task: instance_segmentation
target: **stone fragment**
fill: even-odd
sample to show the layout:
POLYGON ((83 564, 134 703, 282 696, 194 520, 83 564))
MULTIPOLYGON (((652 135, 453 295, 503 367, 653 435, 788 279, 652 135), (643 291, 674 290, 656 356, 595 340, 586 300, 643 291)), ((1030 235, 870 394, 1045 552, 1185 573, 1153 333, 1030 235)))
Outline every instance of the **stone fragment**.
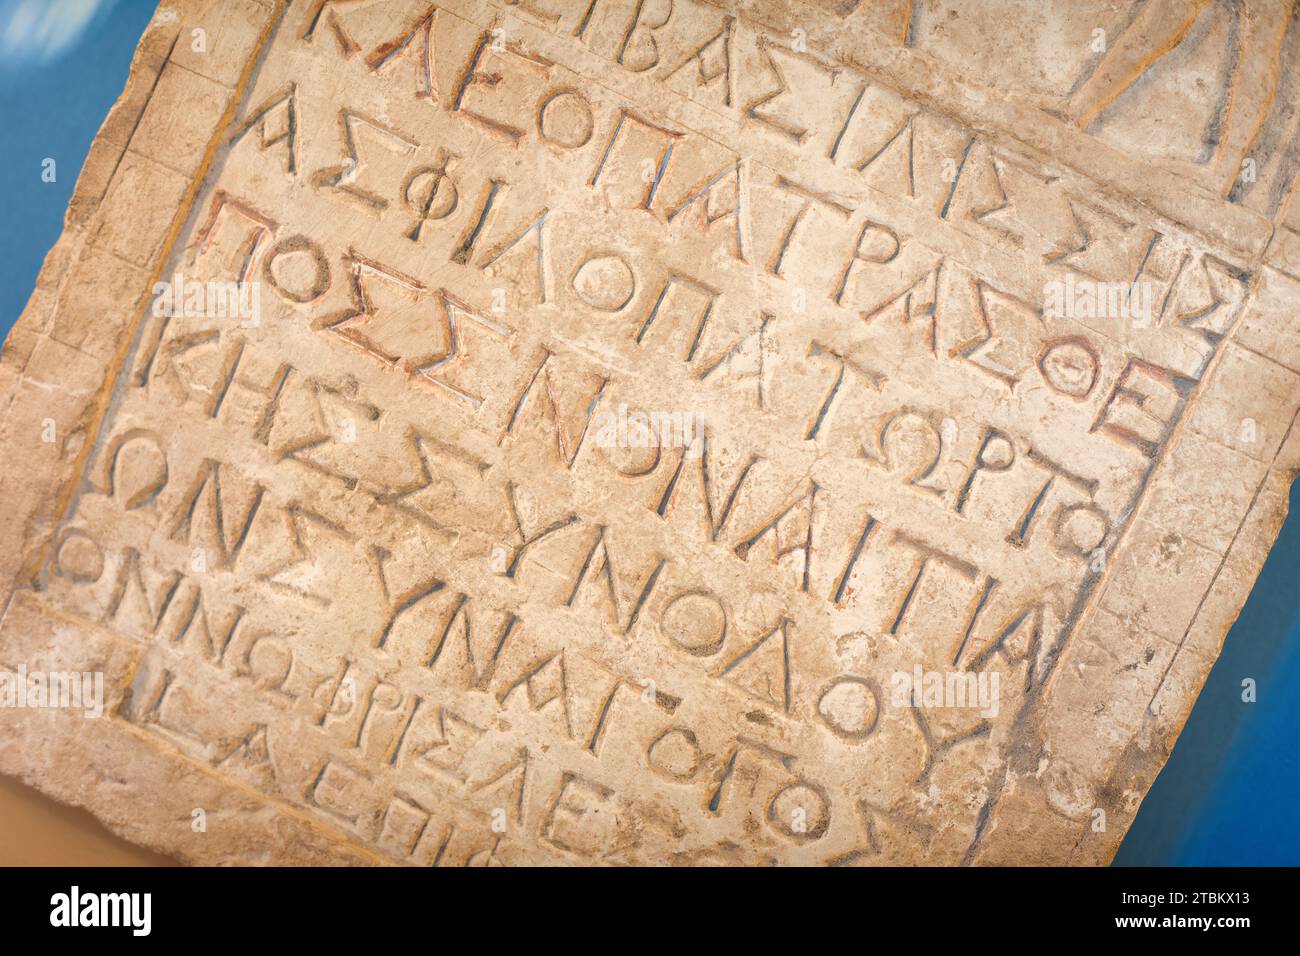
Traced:
POLYGON ((0 769, 94 813, 125 837, 197 864, 1105 864, 1165 759, 1277 532, 1300 457, 1293 425, 1300 399, 1296 96, 1300 23, 1282 4, 929 3, 816 0, 370 0, 360 3, 181 0, 163 3, 141 43, 126 89, 91 150, 66 225, 0 361, 0 692, 0 769))

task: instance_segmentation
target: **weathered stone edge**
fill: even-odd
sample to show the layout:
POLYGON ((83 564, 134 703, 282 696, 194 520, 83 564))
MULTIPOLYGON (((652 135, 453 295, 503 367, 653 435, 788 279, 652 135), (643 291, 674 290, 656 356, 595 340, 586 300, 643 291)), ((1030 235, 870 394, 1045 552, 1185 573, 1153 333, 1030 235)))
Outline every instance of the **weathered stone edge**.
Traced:
MULTIPOLYGON (((29 640, 43 619, 59 615, 29 590, 39 559, 82 469, 156 277, 181 230, 258 56, 283 10, 285 0, 253 0, 260 12, 258 48, 233 71, 206 76, 177 65, 172 56, 184 25, 196 22, 205 9, 202 0, 173 0, 159 7, 138 44, 124 89, 94 138, 66 213, 63 232, 43 263, 35 290, 0 351, 0 445, 18 466, 0 475, 4 520, 0 528, 0 602, 4 608, 0 663, 11 640, 29 640), (205 158, 189 179, 131 149, 132 138, 151 105, 160 78, 167 69, 187 70, 199 82, 214 81, 229 89, 224 111, 195 119, 209 138, 205 158), (145 201, 175 200, 176 213, 141 262, 122 258, 104 228, 115 212, 145 201), (45 395, 62 393, 57 410, 45 406, 45 395), (41 430, 51 422, 56 441, 42 442, 41 430)), ((385 864, 389 862, 328 825, 208 768, 152 740, 119 717, 85 720, 76 712, 0 710, 0 772, 14 776, 62 803, 87 809, 118 836, 192 864, 385 864), (237 817, 239 826, 196 834, 184 820, 194 806, 237 817), (122 778, 120 763, 140 772, 122 778), (137 789, 142 781, 159 791, 137 789)), ((69 669, 102 668, 112 709, 128 691, 139 655, 129 642, 88 629, 86 622, 70 617, 60 623, 75 632, 79 650, 69 669)))

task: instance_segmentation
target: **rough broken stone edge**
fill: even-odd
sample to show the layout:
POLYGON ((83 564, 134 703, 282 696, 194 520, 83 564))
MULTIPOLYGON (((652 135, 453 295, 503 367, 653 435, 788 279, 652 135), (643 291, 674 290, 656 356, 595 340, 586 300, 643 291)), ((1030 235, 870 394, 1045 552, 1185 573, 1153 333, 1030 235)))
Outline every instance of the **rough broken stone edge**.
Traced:
MULTIPOLYGON (((149 103, 154 84, 186 15, 198 8, 198 0, 176 0, 162 8, 178 15, 155 17, 138 46, 124 91, 95 138, 70 203, 62 235, 44 262, 33 295, 5 343, 0 365, 0 427, 8 425, 23 408, 18 406, 23 378, 39 348, 48 341, 59 301, 90 242, 97 215, 129 146, 129 135, 120 144, 112 139, 123 124, 133 129, 149 103)), ((232 800, 259 799, 271 813, 275 826, 266 823, 261 853, 216 859, 208 846, 193 847, 169 834, 168 825, 152 802, 143 800, 126 819, 66 780, 43 773, 45 765, 25 750, 39 738, 19 722, 22 741, 0 750, 0 771, 13 774, 65 803, 86 807, 122 837, 194 863, 329 862, 331 858, 295 840, 283 841, 286 830, 305 823, 308 834, 320 835, 337 862, 388 862, 308 814, 161 747, 158 757, 228 790, 232 800)), ((0 586, 7 619, 24 577, 12 564, 22 544, 35 538, 27 529, 45 513, 50 531, 62 510, 50 493, 76 481, 92 442, 83 443, 27 477, 20 522, 7 521, 3 536, 15 546, 0 557, 4 581, 0 586)), ((1203 625, 1217 632, 1219 647, 1241 608, 1286 515, 1285 494, 1279 505, 1253 499, 1240 525, 1261 522, 1264 532, 1257 538, 1233 541, 1223 560, 1243 562, 1250 572, 1222 603, 1232 612, 1203 625)), ((1196 699, 1191 694, 1167 726, 1157 728, 1156 745, 1134 752, 1132 742, 1102 784, 1129 781, 1125 789, 1145 795, 1168 756, 1196 699)), ((76 420, 96 425, 131 344, 129 334, 113 358, 86 381, 72 382, 84 389, 76 420)), ((1111 860, 1142 798, 1125 806, 1127 814, 1101 838, 1089 841, 1087 829, 1069 859, 1034 860, 1029 852, 1022 862, 1066 862, 1104 864, 1111 860)), ((176 215, 166 241, 150 265, 158 273, 183 225, 218 144, 224 121, 215 128, 203 165, 190 184, 186 207, 176 215)), ((1300 434, 1294 427, 1264 478, 1265 484, 1279 472, 1289 481, 1300 468, 1300 434)), ((874 51, 876 46, 861 27, 831 43, 838 57, 873 74, 880 70, 844 52, 851 41, 865 40, 874 51)), ((116 317, 131 332, 143 311, 146 289, 139 300, 116 317)), ((234 109, 263 47, 246 62, 243 78, 233 92, 225 118, 234 109)), ((1023 142, 1023 131, 994 119, 986 124, 994 133, 1023 142)), ((94 767, 93 754, 79 748, 77 734, 68 734, 74 749, 80 749, 88 768, 94 767)), ((915 52, 883 53, 896 60, 924 62, 915 52)), ((280 1, 269 15, 261 43, 284 8, 280 1)), ((903 87, 896 78, 891 84, 909 95, 929 99, 923 91, 903 87)), ((1145 165, 1116 153, 1114 158, 1135 169, 1145 165)), ((1005 115, 1015 120, 1024 109, 1016 103, 1005 115)), ((826 14, 807 13, 807 22, 815 24, 826 14)), ((1218 241, 1234 245, 1235 235, 1218 235, 1218 241)), ((1090 169, 1078 170, 1095 184, 1099 181, 1090 169)), ((1192 683, 1199 688, 1208 674, 1208 667, 1192 683)), ((1262 250, 1251 249, 1257 268, 1262 250)), ((1212 590, 1222 575, 1221 567, 1209 586, 1212 590)), ((938 97, 933 102, 941 108, 952 108, 938 97)), ((744 1, 745 14, 752 16, 752 4, 744 1)), ((1044 802, 1038 812, 1054 813, 1044 802)), ((249 843, 261 842, 251 833, 249 843)), ((39 601, 31 595, 17 599, 39 601)))
MULTIPOLYGON (((77 775, 50 771, 49 752, 73 757, 88 775, 98 767, 98 755, 74 726, 80 716, 59 712, 48 715, 63 730, 51 741, 42 732, 46 724, 15 711, 0 722, 12 730, 0 751, 0 769, 64 804, 88 810, 117 836, 192 864, 387 864, 391 862, 314 817, 149 740, 118 718, 108 717, 124 744, 220 797, 220 805, 259 810, 241 816, 241 837, 215 855, 210 841, 188 839, 146 791, 106 798, 77 775)), ((93 237, 96 218, 129 147, 130 132, 115 142, 122 128, 132 132, 149 105, 157 79, 187 15, 197 11, 200 0, 176 0, 159 8, 139 42, 124 88, 93 141, 65 216, 64 230, 42 265, 33 294, 6 340, 0 360, 0 428, 27 417, 19 401, 24 375, 49 335, 60 299, 93 237)), ((49 614, 60 615, 26 587, 25 574, 13 565, 45 513, 51 531, 62 509, 61 502, 83 469, 82 453, 94 443, 84 441, 52 462, 36 463, 23 482, 28 493, 19 499, 5 493, 7 515, 2 536, 9 546, 0 559, 4 572, 0 590, 6 624, 19 603, 38 604, 49 614)), ((122 303, 119 315, 103 318, 106 326, 118 321, 123 345, 89 380, 71 383, 84 389, 73 421, 97 425, 130 346, 133 330, 144 310, 148 284, 135 303, 122 303)), ((178 211, 151 266, 156 276, 179 235, 224 131, 284 5, 281 1, 262 25, 259 49, 246 63, 238 85, 232 89, 225 116, 213 129, 204 162, 190 184, 185 208, 178 211)), ((83 630, 89 622, 70 618, 83 630)))

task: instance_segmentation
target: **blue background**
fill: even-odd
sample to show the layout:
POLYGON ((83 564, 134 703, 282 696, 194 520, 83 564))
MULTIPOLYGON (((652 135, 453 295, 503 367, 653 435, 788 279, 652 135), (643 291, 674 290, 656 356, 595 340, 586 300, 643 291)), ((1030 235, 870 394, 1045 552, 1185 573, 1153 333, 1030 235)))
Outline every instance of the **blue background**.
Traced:
MULTIPOLYGON (((1171 758, 1153 786, 1115 860, 1116 865, 1239 865, 1272 864, 1300 865, 1300 543, 1300 490, 1292 489, 1291 516, 1226 644, 1171 758), (1258 703, 1242 703, 1240 681, 1248 676, 1257 682, 1258 703)), ((0 70, 0 130, 4 130, 4 162, 0 167, 0 331, 7 333, 31 293, 43 258, 61 232, 64 211, 93 136, 124 85, 134 47, 151 15, 153 4, 142 0, 104 3, 79 41, 59 57, 43 62, 9 58, 0 70), (57 182, 41 182, 41 163, 47 156, 57 160, 57 182)), ((0 19, 13 10, 0 3, 0 19)))

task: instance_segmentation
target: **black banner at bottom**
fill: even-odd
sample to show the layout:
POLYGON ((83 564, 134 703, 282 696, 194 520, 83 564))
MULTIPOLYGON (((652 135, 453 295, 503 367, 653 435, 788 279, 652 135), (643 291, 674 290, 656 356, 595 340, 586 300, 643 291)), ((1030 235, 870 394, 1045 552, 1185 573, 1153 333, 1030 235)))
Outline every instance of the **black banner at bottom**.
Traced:
POLYGON ((472 945, 476 930, 487 929, 494 948, 511 932, 537 943, 552 933, 588 932, 603 923, 629 939, 684 940, 698 934, 687 926, 714 926, 708 933, 729 944, 749 937, 771 946, 777 933, 852 933, 868 925, 910 927, 928 942, 990 942, 990 933, 1053 931, 1072 941, 1101 935, 1180 939, 1194 933, 1227 943, 1252 930, 1283 930, 1291 923, 1294 869, 893 869, 824 871, 681 869, 505 871, 487 874, 391 869, 38 869, 0 870, 6 942, 66 936, 177 941, 326 943, 335 945, 411 935, 432 944, 472 945))

